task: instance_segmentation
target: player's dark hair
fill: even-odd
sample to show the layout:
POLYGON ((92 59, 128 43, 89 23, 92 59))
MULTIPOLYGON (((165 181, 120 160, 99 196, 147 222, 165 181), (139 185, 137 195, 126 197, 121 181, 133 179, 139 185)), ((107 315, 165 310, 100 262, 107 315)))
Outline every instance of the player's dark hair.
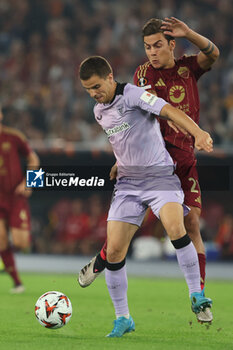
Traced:
POLYGON ((162 20, 160 19, 152 18, 146 22, 142 29, 142 38, 144 39, 145 36, 148 36, 159 33, 163 33, 165 38, 166 38, 169 44, 170 40, 174 40, 174 37, 173 37, 169 35, 165 35, 163 29, 161 29, 162 24, 162 20))
POLYGON ((93 75, 97 75, 101 78, 106 78, 111 72, 112 74, 112 68, 109 63, 106 59, 100 56, 91 56, 83 61, 80 65, 79 69, 79 73, 80 79, 85 81, 86 80, 90 79, 93 75))

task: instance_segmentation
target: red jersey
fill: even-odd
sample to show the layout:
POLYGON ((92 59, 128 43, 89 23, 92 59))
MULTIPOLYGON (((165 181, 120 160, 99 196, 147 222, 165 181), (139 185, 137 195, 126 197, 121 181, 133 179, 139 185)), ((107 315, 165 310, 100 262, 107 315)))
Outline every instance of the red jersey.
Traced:
MULTIPOLYGON (((198 90, 197 85, 197 81, 206 71, 200 67, 197 61, 197 55, 190 56, 184 56, 175 61, 175 67, 168 69, 156 69, 148 62, 138 67, 134 75, 134 84, 141 87, 147 86, 147 90, 154 90, 157 94, 160 97, 175 107, 180 109, 183 111, 198 124, 199 122, 199 111, 200 107, 198 90)), ((181 132, 177 133, 169 126, 166 120, 159 119, 162 133, 165 141, 177 147, 189 152, 194 152, 194 138, 189 135, 185 135, 181 132)))
POLYGON ((26 157, 32 152, 23 134, 17 130, 4 126, 3 125, 0 135, 0 193, 5 194, 13 194, 18 184, 22 181, 24 177, 21 166, 20 159, 22 157, 26 157))

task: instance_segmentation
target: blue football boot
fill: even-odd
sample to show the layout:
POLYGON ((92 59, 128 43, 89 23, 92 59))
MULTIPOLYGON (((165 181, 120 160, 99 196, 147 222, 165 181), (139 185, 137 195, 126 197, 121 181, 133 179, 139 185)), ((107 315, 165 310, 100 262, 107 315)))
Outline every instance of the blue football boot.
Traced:
POLYGON ((111 333, 110 333, 105 337, 122 337, 125 333, 129 333, 130 332, 135 331, 135 324, 131 316, 130 316, 128 320, 126 317, 122 316, 114 320, 114 327, 111 333))
POLYGON ((196 315, 198 322, 203 323, 211 323, 213 319, 213 317, 212 313, 210 309, 212 305, 212 301, 210 298, 206 298, 204 294, 204 289, 200 292, 202 293, 192 293, 190 298, 191 300, 191 306, 192 310, 196 315))

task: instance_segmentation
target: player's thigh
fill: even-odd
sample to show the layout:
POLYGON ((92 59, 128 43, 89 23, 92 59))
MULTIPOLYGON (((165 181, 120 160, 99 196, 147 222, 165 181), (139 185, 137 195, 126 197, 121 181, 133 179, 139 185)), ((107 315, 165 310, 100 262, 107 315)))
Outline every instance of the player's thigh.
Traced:
POLYGON ((30 245, 30 231, 13 227, 11 227, 11 232, 12 242, 14 246, 15 247, 21 249, 27 249, 30 245))
POLYGON ((184 225, 184 210, 182 204, 173 202, 169 202, 165 204, 164 204, 159 213, 161 221, 167 233, 171 240, 175 240, 181 238, 186 232, 184 225))
POLYGON ((174 147, 168 147, 168 151, 176 163, 176 169, 175 173, 176 173, 180 180, 181 184, 184 194, 184 202, 188 207, 192 206, 201 208, 201 193, 198 178, 198 174, 196 166, 197 161, 193 153, 189 153, 181 149, 174 147))
MULTIPOLYGON (((12 200, 12 204, 11 209, 9 215, 9 226, 12 232, 18 232, 14 235, 18 237, 18 236, 21 231, 23 239, 27 236, 30 231, 30 212, 29 208, 28 201, 25 197, 21 196, 15 196, 12 200)), ((17 241, 18 243, 18 239, 16 237, 17 241)))
POLYGON ((195 162, 194 162, 190 164, 186 164, 180 168, 178 166, 177 173, 177 174, 181 182, 181 186, 184 192, 184 202, 187 206, 199 208, 201 210, 202 206, 201 199, 201 190, 200 190, 198 174, 195 162))
POLYGON ((148 206, 142 202, 142 198, 136 192, 138 187, 135 187, 135 190, 127 191, 127 193, 119 190, 115 191, 112 200, 107 219, 109 221, 117 221, 125 223, 128 223, 136 225, 140 227, 143 221, 148 206))
POLYGON ((122 261, 125 257, 127 253, 129 245, 134 235, 138 228, 138 226, 137 225, 125 222, 117 221, 108 221, 107 226, 107 239, 108 243, 107 248, 107 260, 110 262, 118 262, 122 261))
POLYGON ((6 220, 2 218, 0 218, 0 251, 3 251, 7 249, 8 245, 8 233, 6 220))

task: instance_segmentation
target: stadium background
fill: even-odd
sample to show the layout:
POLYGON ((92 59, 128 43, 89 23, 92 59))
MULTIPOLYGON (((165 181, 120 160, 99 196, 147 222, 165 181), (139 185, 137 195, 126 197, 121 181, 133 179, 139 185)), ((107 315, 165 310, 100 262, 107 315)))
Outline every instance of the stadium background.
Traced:
MULTIPOLYGON (((93 103, 79 84, 76 73, 79 63, 89 55, 97 54, 106 57, 111 63, 118 81, 132 81, 133 74, 137 66, 146 60, 141 39, 141 28, 145 21, 152 17, 174 16, 186 22, 191 28, 213 40, 220 49, 221 56, 210 72, 202 77, 199 82, 201 106, 200 118, 202 127, 211 133, 215 144, 215 152, 209 156, 198 154, 199 163, 208 167, 212 165, 220 167, 226 165, 232 180, 233 152, 233 38, 232 32, 233 4, 230 0, 177 1, 173 0, 154 1, 150 0, 140 1, 134 0, 127 4, 122 0, 81 1, 77 0, 0 0, 0 79, 1 93, 0 98, 6 124, 20 129, 28 138, 32 147, 40 155, 41 164, 58 165, 73 165, 89 163, 108 166, 114 162, 106 137, 94 120, 92 111, 93 103)), ((100 248, 105 236, 105 221, 111 193, 63 192, 53 192, 41 193, 35 192, 30 200, 32 216, 32 253, 49 254, 92 255, 100 248)), ((203 188, 203 211, 201 223, 202 234, 207 246, 207 256, 208 260, 233 259, 233 195, 232 184, 227 185, 224 191, 218 189, 222 179, 215 176, 215 183, 210 191, 203 188)), ((196 52, 189 42, 179 39, 177 43, 176 56, 196 52)), ((154 236, 155 223, 151 220, 138 236, 154 236)), ((213 170, 205 173, 206 184, 213 176, 213 170)))

